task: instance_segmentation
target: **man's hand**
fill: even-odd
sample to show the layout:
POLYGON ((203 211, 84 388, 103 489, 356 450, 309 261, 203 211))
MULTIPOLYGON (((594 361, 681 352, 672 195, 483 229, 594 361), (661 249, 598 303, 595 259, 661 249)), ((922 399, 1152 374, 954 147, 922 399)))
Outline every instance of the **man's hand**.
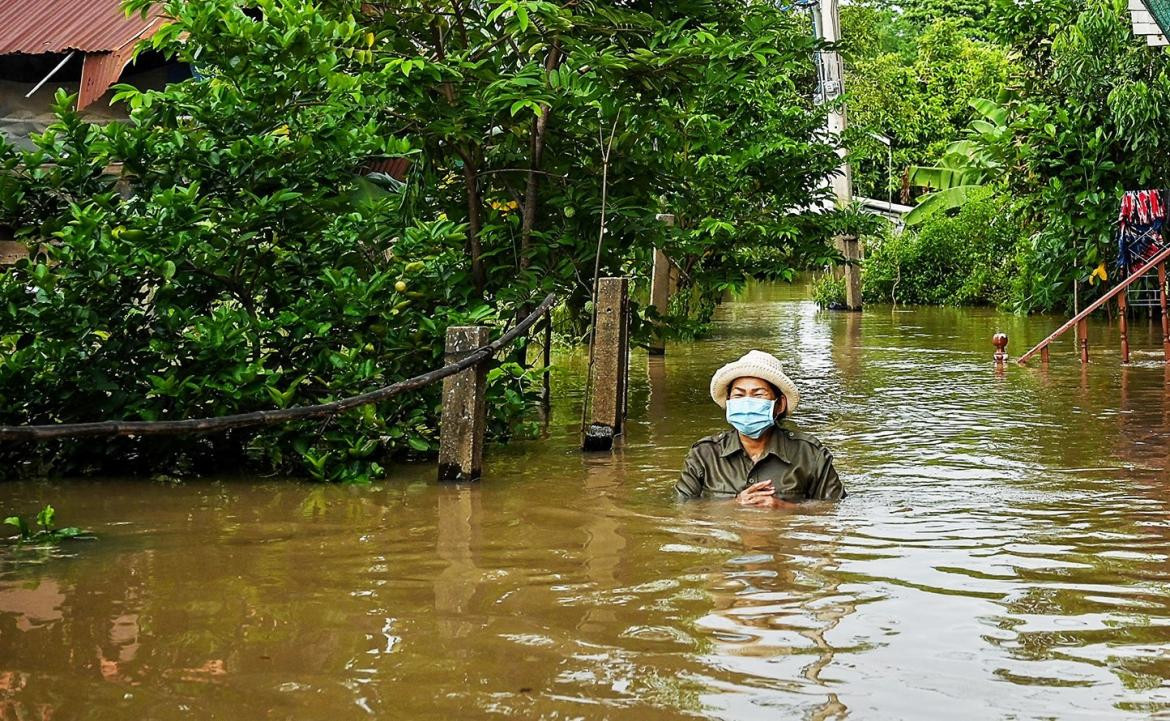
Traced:
POLYGON ((764 480, 751 485, 736 495, 736 500, 739 505, 762 508, 780 508, 793 507, 797 504, 784 501, 775 497, 775 490, 771 480, 764 480))

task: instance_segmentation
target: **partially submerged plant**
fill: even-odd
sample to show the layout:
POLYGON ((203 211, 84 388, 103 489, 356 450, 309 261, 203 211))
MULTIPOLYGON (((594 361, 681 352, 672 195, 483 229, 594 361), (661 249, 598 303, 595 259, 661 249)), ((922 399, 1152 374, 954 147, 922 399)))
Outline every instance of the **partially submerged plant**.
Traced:
POLYGON ((94 536, 77 527, 53 528, 55 510, 51 505, 47 504, 36 514, 35 521, 38 527, 35 531, 22 516, 16 515, 4 518, 4 524, 14 526, 19 531, 18 542, 23 544, 36 543, 40 544, 49 543, 57 543, 67 539, 86 538, 94 538, 94 536))

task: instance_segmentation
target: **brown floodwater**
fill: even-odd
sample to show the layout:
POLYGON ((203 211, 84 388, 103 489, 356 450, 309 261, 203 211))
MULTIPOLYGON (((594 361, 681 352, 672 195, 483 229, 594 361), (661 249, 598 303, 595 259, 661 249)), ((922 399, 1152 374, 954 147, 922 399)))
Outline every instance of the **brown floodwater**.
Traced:
POLYGON ((984 310, 873 307, 858 315, 818 312, 799 287, 756 286, 719 309, 714 333, 704 341, 672 344, 664 361, 633 355, 628 433, 614 453, 583 455, 577 448, 584 361, 580 353, 558 355, 553 414, 545 439, 489 449, 485 479, 477 485, 439 486, 429 464, 396 468, 391 479, 371 487, 342 487, 260 478, 168 483, 132 479, 0 484, 0 511, 31 513, 51 501, 63 525, 82 525, 100 537, 48 552, 0 546, 0 720, 129 719, 450 719, 511 717, 554 719, 1102 719, 1170 715, 1170 476, 1170 373, 1160 361, 1160 331, 1141 319, 1133 324, 1135 363, 1119 367, 1113 327, 1094 324, 1094 362, 1082 370, 1067 340, 1049 366, 992 368, 990 335, 1002 328, 1016 355, 1056 326, 1060 319, 1015 317, 984 310), (688 445, 723 426, 706 392, 714 368, 753 347, 777 353, 803 391, 796 424, 830 445, 850 494, 844 502, 787 512, 747 510, 719 501, 676 503, 671 489, 688 445))

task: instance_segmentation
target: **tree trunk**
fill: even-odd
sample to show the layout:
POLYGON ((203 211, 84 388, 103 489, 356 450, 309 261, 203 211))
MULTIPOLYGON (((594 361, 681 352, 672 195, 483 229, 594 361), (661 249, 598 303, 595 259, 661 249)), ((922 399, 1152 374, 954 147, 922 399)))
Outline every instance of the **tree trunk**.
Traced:
POLYGON ((486 275, 483 263, 480 239, 480 232, 482 224, 481 215, 481 206, 482 202, 478 176, 478 169, 470 153, 459 153, 464 161, 463 167, 466 189, 468 219, 467 248, 471 261, 472 282, 478 295, 482 300, 486 286, 486 275))
MULTIPOLYGON (((530 145, 530 161, 525 193, 521 230, 519 268, 522 272, 530 265, 531 237, 534 228, 536 216, 541 162, 551 110, 551 106, 543 106, 541 114, 534 119, 530 145)), ((546 73, 555 70, 560 61, 561 54, 558 46, 554 44, 550 50, 545 65, 546 73)))

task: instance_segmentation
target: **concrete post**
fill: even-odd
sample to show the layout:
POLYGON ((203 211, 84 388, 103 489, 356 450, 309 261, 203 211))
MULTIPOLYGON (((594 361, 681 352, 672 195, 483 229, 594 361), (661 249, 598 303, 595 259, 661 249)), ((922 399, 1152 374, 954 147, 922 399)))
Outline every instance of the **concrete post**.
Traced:
MULTIPOLYGON (((671 288, 671 263, 664 252, 655 248, 651 279, 650 304, 656 311, 659 317, 665 316, 668 311, 671 288)), ((665 341, 659 332, 655 329, 648 346, 649 355, 663 355, 665 351, 665 341)))
MULTIPOLYGON (((481 474, 486 421, 485 389, 486 367, 483 363, 443 379, 438 475, 440 481, 477 481, 481 474)), ((447 328, 445 362, 449 364, 460 361, 472 352, 489 343, 489 329, 484 326, 457 326, 447 328)))
POLYGON ((838 246, 845 260, 843 271, 845 282, 845 303, 849 310, 854 311, 862 309, 860 266, 858 262, 860 258, 858 238, 850 236, 841 236, 838 240, 838 246))
MULTIPOLYGON (((659 316, 664 316, 668 311, 670 298, 675 289, 675 276, 673 267, 669 259, 661 249, 655 248, 654 252, 651 277, 650 304, 655 309, 659 316)), ((659 333, 653 333, 648 346, 649 355, 663 355, 665 351, 665 342, 659 333)), ((675 216, 671 214, 658 214, 655 218, 669 227, 673 227, 675 220, 675 216)))
POLYGON ((598 280, 598 290, 594 336, 590 352, 590 381, 589 416, 583 440, 583 450, 611 450, 615 436, 621 433, 625 412, 628 369, 628 278, 603 278, 598 280))

